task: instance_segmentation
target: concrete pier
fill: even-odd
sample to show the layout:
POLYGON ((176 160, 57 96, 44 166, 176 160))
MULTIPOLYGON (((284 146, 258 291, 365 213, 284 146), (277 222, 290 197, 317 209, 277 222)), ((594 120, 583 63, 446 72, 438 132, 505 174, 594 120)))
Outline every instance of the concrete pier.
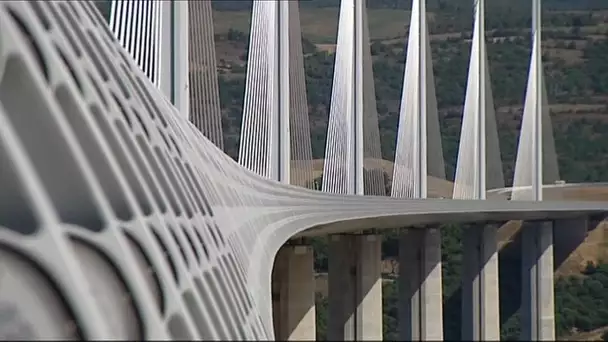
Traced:
POLYGON ((272 276, 273 308, 275 339, 285 341, 316 341, 315 287, 314 264, 314 254, 311 246, 297 245, 286 245, 281 248, 276 258, 272 276))
POLYGON ((529 341, 555 341, 554 279, 553 240, 553 222, 525 222, 522 228, 522 289, 521 312, 521 339, 529 341))
POLYGON ((399 329, 400 339, 405 341, 436 340, 443 340, 443 321, 441 259, 441 237, 440 230, 435 228, 406 229, 400 236, 399 255, 399 329))
POLYGON ((370 340, 379 341, 383 339, 382 289, 381 266, 381 236, 369 234, 361 235, 334 235, 330 237, 329 248, 329 272, 328 276, 329 288, 329 304, 327 340, 332 341, 361 341, 370 340))
POLYGON ((500 341, 499 297, 498 255, 497 246, 497 236, 498 224, 478 224, 463 230, 463 258, 462 291, 462 341, 500 341))

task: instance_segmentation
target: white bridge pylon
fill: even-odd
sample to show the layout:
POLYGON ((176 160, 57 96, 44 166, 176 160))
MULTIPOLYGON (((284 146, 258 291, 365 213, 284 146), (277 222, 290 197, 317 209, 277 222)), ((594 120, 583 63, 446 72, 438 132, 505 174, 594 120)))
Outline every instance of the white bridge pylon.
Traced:
POLYGON ((110 28, 120 42, 131 55, 142 70, 150 79, 179 110, 186 118, 190 118, 189 97, 189 45, 189 18, 188 9, 191 1, 178 1, 174 0, 162 1, 140 0, 111 0, 110 17, 110 28))
POLYGON ((310 187, 313 185, 312 172, 312 154, 300 27, 298 1, 255 1, 253 5, 248 62, 245 91, 239 155, 239 163, 259 175, 288 184, 310 187))
MULTIPOLYGON (((468 78, 464 106, 453 194, 454 199, 472 199, 485 200, 487 190, 505 187, 498 135, 486 49, 484 0, 476 0, 474 4, 474 22, 468 78)), ((462 320, 461 336, 463 340, 486 340, 493 341, 500 340, 498 250, 497 232, 500 225, 494 224, 481 224, 474 227, 469 227, 463 231, 463 243, 462 320)))

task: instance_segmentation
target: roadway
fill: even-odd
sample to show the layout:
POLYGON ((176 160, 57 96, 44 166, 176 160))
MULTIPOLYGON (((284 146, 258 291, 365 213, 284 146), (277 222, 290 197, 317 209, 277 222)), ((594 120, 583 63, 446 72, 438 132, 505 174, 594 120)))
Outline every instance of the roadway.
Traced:
MULTIPOLYGON (((225 180, 215 179, 214 184, 222 189, 218 192, 238 194, 240 198, 247 193, 256 200, 255 206, 260 209, 255 218, 265 215, 260 212, 266 212, 274 218, 283 218, 271 224, 274 230, 272 239, 281 244, 292 238, 308 236, 321 236, 329 234, 359 232, 366 229, 389 229, 405 227, 423 227, 449 223, 486 222, 504 222, 512 220, 548 220, 608 214, 608 204, 598 201, 556 201, 548 199, 558 194, 563 195, 568 191, 595 188, 585 184, 563 184, 546 186, 545 191, 552 196, 543 201, 511 201, 505 200, 511 192, 508 188, 495 190, 491 197, 485 201, 471 200, 433 199, 420 200, 395 198, 386 196, 366 196, 331 194, 284 184, 262 178, 250 171, 243 168, 214 146, 210 146, 213 151, 207 150, 215 159, 222 159, 222 170, 216 175, 229 177, 225 180)), ((234 207, 224 210, 229 220, 234 216, 234 207)), ((608 183, 601 183, 598 188, 608 191, 608 183)), ((187 140, 194 141, 201 139, 194 136, 187 140)))
MULTIPOLYGON (((543 185, 543 200, 574 200, 597 201, 608 201, 608 182, 604 182, 600 183, 562 183, 543 185)), ((513 192, 513 188, 509 187, 508 188, 494 189, 487 192, 488 198, 505 199, 510 199, 513 192)), ((515 190, 519 193, 521 192, 525 196, 527 192, 531 192, 531 187, 519 187, 515 190)))
POLYGON ((316 211, 319 223, 310 225, 307 229, 303 229, 293 237, 317 236, 340 233, 352 233, 371 228, 380 229, 389 229, 407 227, 421 227, 434 226, 446 223, 491 222, 503 222, 513 220, 524 220, 529 221, 558 219, 602 215, 608 212, 607 204, 600 202, 570 202, 547 201, 538 202, 520 201, 487 200, 482 202, 478 201, 439 199, 415 200, 403 200, 395 199, 392 204, 388 201, 377 207, 369 201, 352 202, 321 206, 307 209, 316 211))
MULTIPOLYGON (((608 212, 608 207, 605 202, 591 201, 507 201, 508 189, 495 190, 497 198, 492 198, 484 201, 441 199, 428 199, 424 200, 402 199, 384 196, 365 196, 330 194, 279 183, 265 179, 243 169, 229 158, 225 156, 225 161, 231 165, 223 164, 231 171, 221 173, 229 177, 238 177, 238 184, 233 180, 215 182, 222 192, 231 192, 228 187, 242 195, 247 191, 260 200, 256 205, 263 206, 264 210, 274 216, 285 218, 272 225, 290 227, 281 229, 277 227, 282 243, 293 237, 315 236, 339 233, 350 233, 372 228, 377 229, 430 226, 446 223, 485 222, 504 222, 512 220, 547 220, 595 215, 601 215, 608 212), (247 183, 250 189, 243 189, 242 183, 247 183)), ((566 184, 561 186, 549 186, 546 191, 561 191, 556 189, 571 189, 592 188, 586 185, 566 184)), ((234 208, 225 213, 229 216, 234 208)), ((601 188, 608 190, 608 185, 601 188)))

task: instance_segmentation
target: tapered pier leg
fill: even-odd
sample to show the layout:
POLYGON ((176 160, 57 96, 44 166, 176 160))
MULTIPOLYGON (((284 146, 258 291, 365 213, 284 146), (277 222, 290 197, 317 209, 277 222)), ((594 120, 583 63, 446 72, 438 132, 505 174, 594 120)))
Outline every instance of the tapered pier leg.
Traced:
POLYGON ((400 340, 410 340, 414 341, 427 340, 443 341, 441 254, 441 237, 440 230, 436 228, 406 229, 400 236, 399 267, 399 289, 400 293, 399 304, 399 326, 400 340))
POLYGON ((529 341, 555 341, 554 281, 553 248, 553 222, 525 222, 522 231, 522 274, 521 339, 529 341))
POLYGON ((329 252, 329 306, 328 341, 378 341, 383 339, 382 300, 381 256, 381 236, 371 235, 335 235, 330 237, 329 252))
POLYGON ((498 268, 497 235, 498 224, 478 224, 464 230, 463 237, 463 271, 462 294, 462 339, 472 341, 498 341, 500 337, 498 268))
POLYGON ((315 293, 314 260, 313 248, 307 245, 285 245, 278 253, 273 271, 273 316, 276 340, 289 341, 316 341, 315 293))

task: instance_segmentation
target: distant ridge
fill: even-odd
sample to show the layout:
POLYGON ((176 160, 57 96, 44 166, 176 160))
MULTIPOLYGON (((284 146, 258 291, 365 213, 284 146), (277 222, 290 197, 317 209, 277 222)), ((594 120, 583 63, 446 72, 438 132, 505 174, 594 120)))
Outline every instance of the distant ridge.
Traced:
MULTIPOLYGON (((604 0, 543 0, 543 7, 549 10, 577 10, 608 9, 608 1, 604 0)), ((440 10, 470 12, 472 7, 471 0, 428 0, 427 9, 430 11, 440 10)), ((251 1, 235 0, 212 0, 214 10, 227 11, 236 11, 251 9, 251 1)), ((411 0, 374 0, 368 2, 368 8, 378 8, 411 9, 411 0)), ((488 4, 488 11, 509 7, 525 8, 531 5, 529 0, 512 0, 508 2, 499 2, 488 4)), ((332 7, 338 7, 340 0, 300 0, 300 6, 305 7, 323 8, 332 7)))

